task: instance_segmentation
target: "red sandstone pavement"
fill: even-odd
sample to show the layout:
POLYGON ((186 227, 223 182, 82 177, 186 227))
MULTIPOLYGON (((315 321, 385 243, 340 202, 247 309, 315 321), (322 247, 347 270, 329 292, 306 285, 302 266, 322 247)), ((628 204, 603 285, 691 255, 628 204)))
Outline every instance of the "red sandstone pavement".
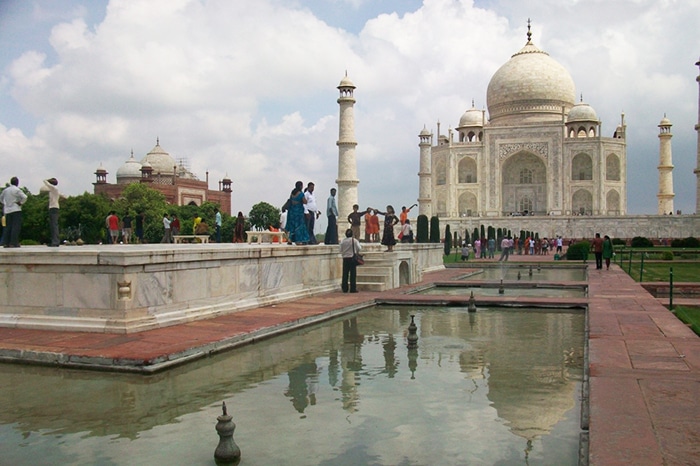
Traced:
MULTIPOLYGON (((589 465, 700 465, 700 365, 700 339, 639 285, 614 264, 610 270, 598 271, 589 263, 588 329, 589 333, 587 394, 589 399, 589 465)), ((0 361, 31 362, 113 370, 152 371, 287 330, 358 309, 379 299, 388 301, 407 299, 401 296, 410 286, 381 293, 360 292, 356 294, 330 293, 286 303, 238 312, 231 315, 133 334, 105 334, 0 328, 0 361)), ((464 269, 449 268, 425 275, 421 285, 450 280, 465 273, 464 269)), ((512 261, 553 261, 551 256, 514 256, 512 261)), ((472 260, 469 265, 480 263, 472 260)))

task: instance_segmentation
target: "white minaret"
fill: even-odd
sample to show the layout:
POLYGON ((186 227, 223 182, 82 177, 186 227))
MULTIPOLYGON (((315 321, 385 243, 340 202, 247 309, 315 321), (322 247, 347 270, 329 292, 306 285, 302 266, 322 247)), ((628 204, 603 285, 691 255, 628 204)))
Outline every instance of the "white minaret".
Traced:
POLYGON ((358 189, 357 166, 355 152, 356 142, 354 131, 354 116, 353 109, 355 102, 353 95, 355 86, 348 77, 346 72, 346 76, 341 81, 338 87, 340 95, 337 101, 339 105, 339 137, 337 144, 339 148, 338 171, 338 177, 336 181, 338 188, 338 204, 339 216, 341 224, 352 211, 352 206, 358 203, 358 189))
POLYGON ((418 200, 419 208, 419 215, 425 215, 430 218, 432 216, 431 201, 431 156, 432 134, 424 127, 419 136, 420 158, 419 175, 419 196, 418 200))
MULTIPOLYGON (((697 155, 696 168, 694 172, 696 176, 696 214, 700 214, 700 93, 699 93, 698 116, 698 123, 695 125, 695 129, 698 134, 697 141, 697 155)), ((700 86, 700 74, 696 79, 700 86)), ((700 59, 696 64, 696 66, 700 67, 700 59)))
POLYGON ((671 129, 672 124, 668 118, 664 115, 658 126, 660 130, 658 137, 660 141, 658 170, 659 172, 659 190, 657 195, 658 201, 658 209, 657 213, 660 215, 674 213, 673 201, 674 197, 672 171, 674 167, 672 163, 672 155, 671 140, 672 136, 671 129))

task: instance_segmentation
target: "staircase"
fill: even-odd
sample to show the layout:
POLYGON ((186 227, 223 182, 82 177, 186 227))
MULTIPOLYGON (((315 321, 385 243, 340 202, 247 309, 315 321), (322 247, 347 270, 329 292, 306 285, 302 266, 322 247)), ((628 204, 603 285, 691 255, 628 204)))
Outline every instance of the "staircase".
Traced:
POLYGON ((393 270, 395 265, 396 253, 380 252, 363 252, 365 264, 357 267, 357 289, 360 291, 376 291, 374 292, 384 291, 392 288, 393 270))

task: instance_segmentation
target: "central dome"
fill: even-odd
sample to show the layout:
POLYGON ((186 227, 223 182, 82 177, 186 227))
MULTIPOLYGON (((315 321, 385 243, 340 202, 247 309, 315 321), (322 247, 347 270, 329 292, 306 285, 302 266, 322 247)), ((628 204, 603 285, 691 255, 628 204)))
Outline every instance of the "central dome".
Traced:
POLYGON ((567 114, 575 102, 575 86, 573 80, 567 70, 545 52, 537 48, 529 39, 527 44, 496 71, 488 85, 487 94, 487 103, 491 124, 502 125, 525 123, 523 124, 554 122, 562 122, 562 106, 567 114))

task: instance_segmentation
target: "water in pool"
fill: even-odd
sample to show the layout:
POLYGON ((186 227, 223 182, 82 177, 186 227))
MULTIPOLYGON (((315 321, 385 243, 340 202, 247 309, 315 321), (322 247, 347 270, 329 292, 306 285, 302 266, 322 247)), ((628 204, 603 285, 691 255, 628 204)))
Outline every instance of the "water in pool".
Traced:
POLYGON ((463 279, 470 280, 501 280, 542 281, 587 281, 586 274, 588 270, 584 267, 540 267, 538 271, 537 266, 512 264, 480 268, 479 262, 471 262, 464 267, 474 267, 478 269, 463 279), (520 272, 520 278, 517 277, 520 272))
POLYGON ((218 440, 214 427, 224 400, 237 426, 234 436, 246 465, 553 465, 577 464, 584 337, 584 312, 564 310, 484 309, 468 314, 464 308, 374 307, 345 318, 260 342, 151 376, 81 371, 32 366, 0 365, 0 441, 3 447, 1 464, 71 465, 211 465, 218 440), (411 314, 415 314, 419 338, 416 350, 407 350, 406 337, 411 314))

